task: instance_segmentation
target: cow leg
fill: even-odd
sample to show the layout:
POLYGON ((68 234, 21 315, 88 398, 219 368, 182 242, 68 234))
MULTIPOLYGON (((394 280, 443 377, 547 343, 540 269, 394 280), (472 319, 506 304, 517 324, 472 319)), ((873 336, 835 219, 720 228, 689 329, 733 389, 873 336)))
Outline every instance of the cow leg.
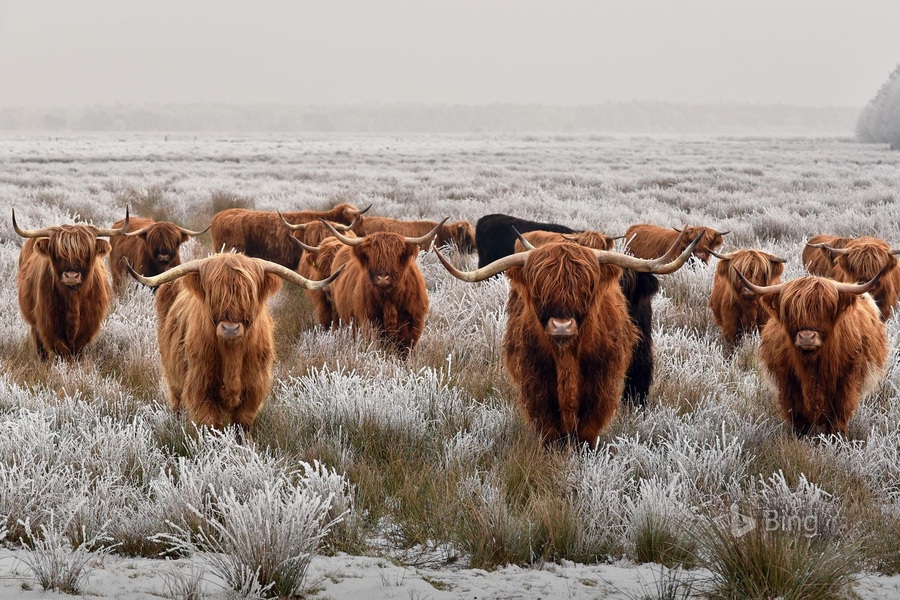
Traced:
POLYGON ((190 420, 198 426, 207 426, 222 429, 224 421, 224 412, 222 408, 216 404, 208 401, 202 398, 190 398, 186 399, 187 409, 187 415, 190 420))
POLYGON ((49 358, 49 355, 46 347, 43 343, 35 327, 31 327, 31 336, 34 341, 37 352, 40 360, 45 361, 49 358))
POLYGON ((652 340, 646 335, 642 333, 634 348, 631 362, 628 367, 625 378, 625 384, 623 398, 627 399, 631 404, 639 408, 645 408, 652 381, 653 371, 652 340))
POLYGON ((806 415, 795 409, 788 412, 792 426, 795 433, 798 437, 802 437, 808 435, 812 429, 812 424, 809 420, 806 415))

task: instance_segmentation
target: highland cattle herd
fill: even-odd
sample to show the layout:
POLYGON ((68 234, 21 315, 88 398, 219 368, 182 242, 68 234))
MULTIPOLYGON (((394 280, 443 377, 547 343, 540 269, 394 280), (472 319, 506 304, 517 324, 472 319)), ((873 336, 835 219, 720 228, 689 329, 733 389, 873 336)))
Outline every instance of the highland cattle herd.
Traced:
POLYGON ((406 358, 427 326, 429 299, 425 280, 418 266, 419 252, 433 250, 450 275, 472 284, 504 273, 510 282, 501 355, 522 413, 547 443, 568 442, 595 444, 622 402, 645 406, 653 379, 652 300, 664 283, 658 278, 688 265, 718 259, 708 306, 729 350, 745 336, 759 334, 758 359, 784 417, 798 435, 844 432, 860 400, 882 379, 889 349, 884 325, 900 299, 900 252, 881 239, 814 236, 802 251, 803 264, 812 275, 781 282, 786 259, 751 247, 721 252, 728 233, 697 225, 675 228, 636 223, 623 232, 578 231, 561 224, 535 222, 503 214, 485 215, 474 226, 464 221, 403 221, 379 217, 345 203, 326 211, 271 212, 229 208, 215 214, 207 230, 193 231, 172 223, 126 215, 107 229, 84 224, 55 225, 33 230, 21 229, 12 211, 13 229, 23 238, 18 275, 19 304, 39 358, 76 358, 99 333, 114 290, 124 287, 126 274, 155 290, 158 343, 170 405, 198 425, 221 427, 232 423, 248 433, 271 387, 274 357, 273 320, 266 303, 285 280, 307 290, 320 327, 352 326, 374 329, 388 351, 406 358), (216 254, 181 264, 179 245, 209 230, 216 254), (462 254, 479 253, 475 271, 460 270, 438 249, 449 246, 462 254), (624 238, 624 252, 614 251, 615 240, 624 238))

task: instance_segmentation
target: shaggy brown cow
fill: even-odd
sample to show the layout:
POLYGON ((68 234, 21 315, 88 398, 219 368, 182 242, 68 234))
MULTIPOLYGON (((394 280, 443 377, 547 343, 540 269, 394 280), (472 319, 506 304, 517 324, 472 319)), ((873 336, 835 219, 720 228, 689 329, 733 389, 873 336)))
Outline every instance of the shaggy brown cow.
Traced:
POLYGON ((873 288, 877 280, 877 276, 864 284, 847 284, 815 276, 802 277, 778 285, 759 287, 744 279, 744 285, 760 296, 760 301, 772 317, 762 329, 758 354, 765 382, 776 393, 783 417, 790 422, 797 436, 817 432, 846 434, 848 422, 857 408, 861 398, 872 392, 883 376, 888 353, 887 336, 877 308, 867 292, 873 288))
POLYGON ((887 242, 878 238, 870 237, 862 237, 849 240, 843 248, 825 247, 834 257, 834 267, 832 276, 835 280, 847 283, 862 283, 871 279, 880 272, 882 273, 871 293, 880 311, 882 320, 885 321, 892 316, 894 308, 900 298, 900 268, 896 256, 900 251, 891 248, 887 242))
POLYGON ((122 235, 129 225, 128 208, 122 227, 118 229, 103 229, 83 224, 54 226, 37 230, 20 230, 12 210, 13 227, 17 234, 27 239, 20 252, 17 278, 19 305, 25 321, 29 324, 39 358, 46 359, 51 353, 63 358, 74 358, 97 336, 108 309, 110 298, 110 287, 107 270, 102 258, 110 252, 110 242, 97 237, 122 235))
POLYGON ((674 228, 667 228, 649 224, 638 224, 628 227, 625 235, 627 251, 638 258, 653 259, 663 256, 675 243, 679 252, 683 251, 701 232, 705 234, 702 242, 695 250, 694 255, 704 263, 708 263, 711 255, 711 251, 718 249, 723 243, 723 237, 730 232, 720 232, 708 227, 699 226, 685 227, 681 230, 674 228))
MULTIPOLYGON (((311 240, 314 245, 306 244, 295 237, 294 240, 304 251, 297 272, 308 279, 324 279, 331 275, 332 264, 337 253, 344 245, 340 241, 333 237, 327 226, 321 222, 309 223, 304 233, 304 238, 311 240)), ((323 289, 307 289, 306 293, 315 310, 318 323, 325 328, 331 328, 336 322, 332 289, 329 285, 323 289)), ((343 234, 348 237, 356 237, 352 231, 347 231, 343 234)))
POLYGON ((311 281, 278 264, 236 253, 221 253, 180 265, 154 277, 143 277, 126 265, 132 276, 143 284, 153 287, 162 286, 156 298, 158 341, 171 408, 176 411, 184 410, 190 420, 199 425, 221 427, 229 423, 238 425, 246 432, 252 424, 271 386, 274 355, 273 324, 266 300, 280 289, 283 279, 304 288, 321 287, 331 282, 339 273, 324 281, 311 281))
MULTIPOLYGON (((412 221, 391 219, 383 217, 365 217, 363 221, 366 234, 377 232, 390 232, 397 233, 405 237, 423 237, 440 224, 436 221, 424 220, 416 220, 412 221)), ((446 223, 442 221, 434 242, 436 246, 443 246, 449 243, 453 244, 459 252, 469 254, 475 252, 475 232, 473 227, 468 221, 459 221, 452 223, 446 223)), ((421 249, 427 251, 428 247, 421 249)))
POLYGON ((587 230, 571 234, 535 230, 522 234, 520 239, 516 240, 514 247, 516 253, 551 243, 569 242, 591 248, 609 251, 614 248, 614 240, 619 239, 625 236, 610 236, 591 230, 587 230), (528 242, 528 247, 522 243, 521 238, 528 242))
POLYGON ((302 253, 302 249, 290 241, 291 231, 284 226, 283 218, 293 224, 306 223, 322 218, 348 225, 361 213, 354 205, 344 203, 337 205, 329 211, 303 211, 282 213, 250 210, 238 208, 223 210, 213 217, 210 227, 214 247, 217 252, 233 250, 255 257, 271 261, 291 269, 297 269, 302 253))
POLYGON ((824 277, 833 278, 834 274, 834 257, 828 248, 844 248, 849 241, 853 239, 849 237, 842 237, 822 234, 814 236, 808 240, 802 252, 802 261, 805 268, 810 274, 824 277))
POLYGON ((357 239, 344 236, 327 224, 333 235, 346 246, 338 251, 332 263, 333 270, 346 267, 344 275, 332 285, 334 308, 341 322, 357 325, 368 323, 405 358, 423 333, 429 302, 425 282, 416 262, 419 247, 429 245, 437 235, 438 225, 425 235, 417 238, 411 238, 390 232, 376 232, 357 239))
MULTIPOLYGON (((114 288, 121 289, 127 279, 123 258, 127 260, 137 272, 147 276, 153 276, 161 273, 170 268, 181 264, 180 253, 180 245, 188 241, 189 237, 201 235, 207 231, 209 227, 201 231, 192 231, 167 221, 158 222, 148 218, 131 218, 126 235, 111 238, 110 266, 114 288)), ((122 219, 113 224, 113 229, 120 229, 125 224, 122 219)))
POLYGON ((719 259, 714 278, 712 291, 709 303, 716 324, 720 327, 729 347, 733 347, 742 335, 760 331, 768 319, 768 314, 761 306, 756 295, 744 286, 736 272, 744 274, 751 282, 758 286, 777 285, 784 270, 785 259, 759 250, 742 249, 723 256, 714 252, 711 253, 719 259))
POLYGON ((623 268, 640 272, 671 273, 687 261, 699 241, 698 236, 675 261, 668 262, 666 258, 649 261, 618 253, 591 249, 572 243, 552 243, 502 258, 472 272, 461 272, 436 250, 438 257, 449 272, 463 281, 478 282, 505 271, 511 282, 508 304, 511 308, 503 341, 504 364, 518 389, 518 402, 524 414, 546 442, 575 438, 580 442, 596 443, 598 435, 608 426, 620 402, 633 349, 639 338, 638 328, 631 321, 619 281, 623 268))

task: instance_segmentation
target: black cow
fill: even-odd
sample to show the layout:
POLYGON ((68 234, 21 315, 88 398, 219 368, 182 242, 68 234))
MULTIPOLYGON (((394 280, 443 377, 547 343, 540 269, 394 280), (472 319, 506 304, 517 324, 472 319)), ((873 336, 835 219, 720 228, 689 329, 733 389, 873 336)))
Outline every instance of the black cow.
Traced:
POLYGON ((482 217, 476 222, 475 233, 476 246, 479 258, 478 268, 485 266, 500 258, 513 254, 515 243, 517 239, 516 231, 523 233, 537 230, 568 234, 577 233, 574 229, 561 225, 531 221, 503 214, 490 214, 482 217))
MULTIPOLYGON (((628 304, 629 317, 640 331, 640 337, 634 348, 632 359, 626 374, 623 397, 641 407, 645 406, 652 380, 654 367, 652 349, 652 299, 659 289, 659 282, 656 276, 650 273, 636 273, 629 269, 623 269, 623 274, 619 281, 620 286, 628 304)), ((523 233, 537 230, 561 233, 578 233, 574 229, 559 224, 530 221, 503 214, 491 214, 480 218, 476 224, 476 245, 479 256, 479 268, 505 256, 513 254, 518 232, 523 233)))

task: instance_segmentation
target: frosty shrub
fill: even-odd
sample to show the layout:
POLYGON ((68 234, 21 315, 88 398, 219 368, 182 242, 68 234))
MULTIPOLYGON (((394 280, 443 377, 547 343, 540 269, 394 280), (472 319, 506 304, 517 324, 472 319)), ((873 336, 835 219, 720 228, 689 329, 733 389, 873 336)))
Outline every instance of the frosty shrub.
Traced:
POLYGON ((202 600, 205 596, 203 592, 203 580, 205 572, 203 568, 193 563, 190 569, 186 572, 173 567, 163 572, 163 579, 166 592, 166 597, 172 600, 202 600))
POLYGON ((202 551, 213 571, 242 596, 257 596, 288 598, 298 595, 303 591, 308 566, 323 537, 345 515, 329 520, 329 513, 332 509, 332 498, 302 486, 290 486, 281 479, 242 498, 232 491, 212 492, 217 514, 215 518, 206 518, 199 509, 194 511, 202 523, 196 532, 177 527, 174 533, 163 536, 172 544, 192 554, 202 551))
POLYGON ((70 594, 83 594, 90 575, 88 563, 96 559, 98 554, 102 555, 110 551, 111 547, 102 545, 109 539, 103 532, 90 539, 86 539, 73 548, 69 532, 75 514, 71 514, 61 522, 57 520, 55 512, 51 512, 49 519, 38 527, 38 531, 34 531, 28 519, 21 523, 26 537, 21 540, 27 551, 22 559, 30 569, 44 590, 54 590, 70 594))

